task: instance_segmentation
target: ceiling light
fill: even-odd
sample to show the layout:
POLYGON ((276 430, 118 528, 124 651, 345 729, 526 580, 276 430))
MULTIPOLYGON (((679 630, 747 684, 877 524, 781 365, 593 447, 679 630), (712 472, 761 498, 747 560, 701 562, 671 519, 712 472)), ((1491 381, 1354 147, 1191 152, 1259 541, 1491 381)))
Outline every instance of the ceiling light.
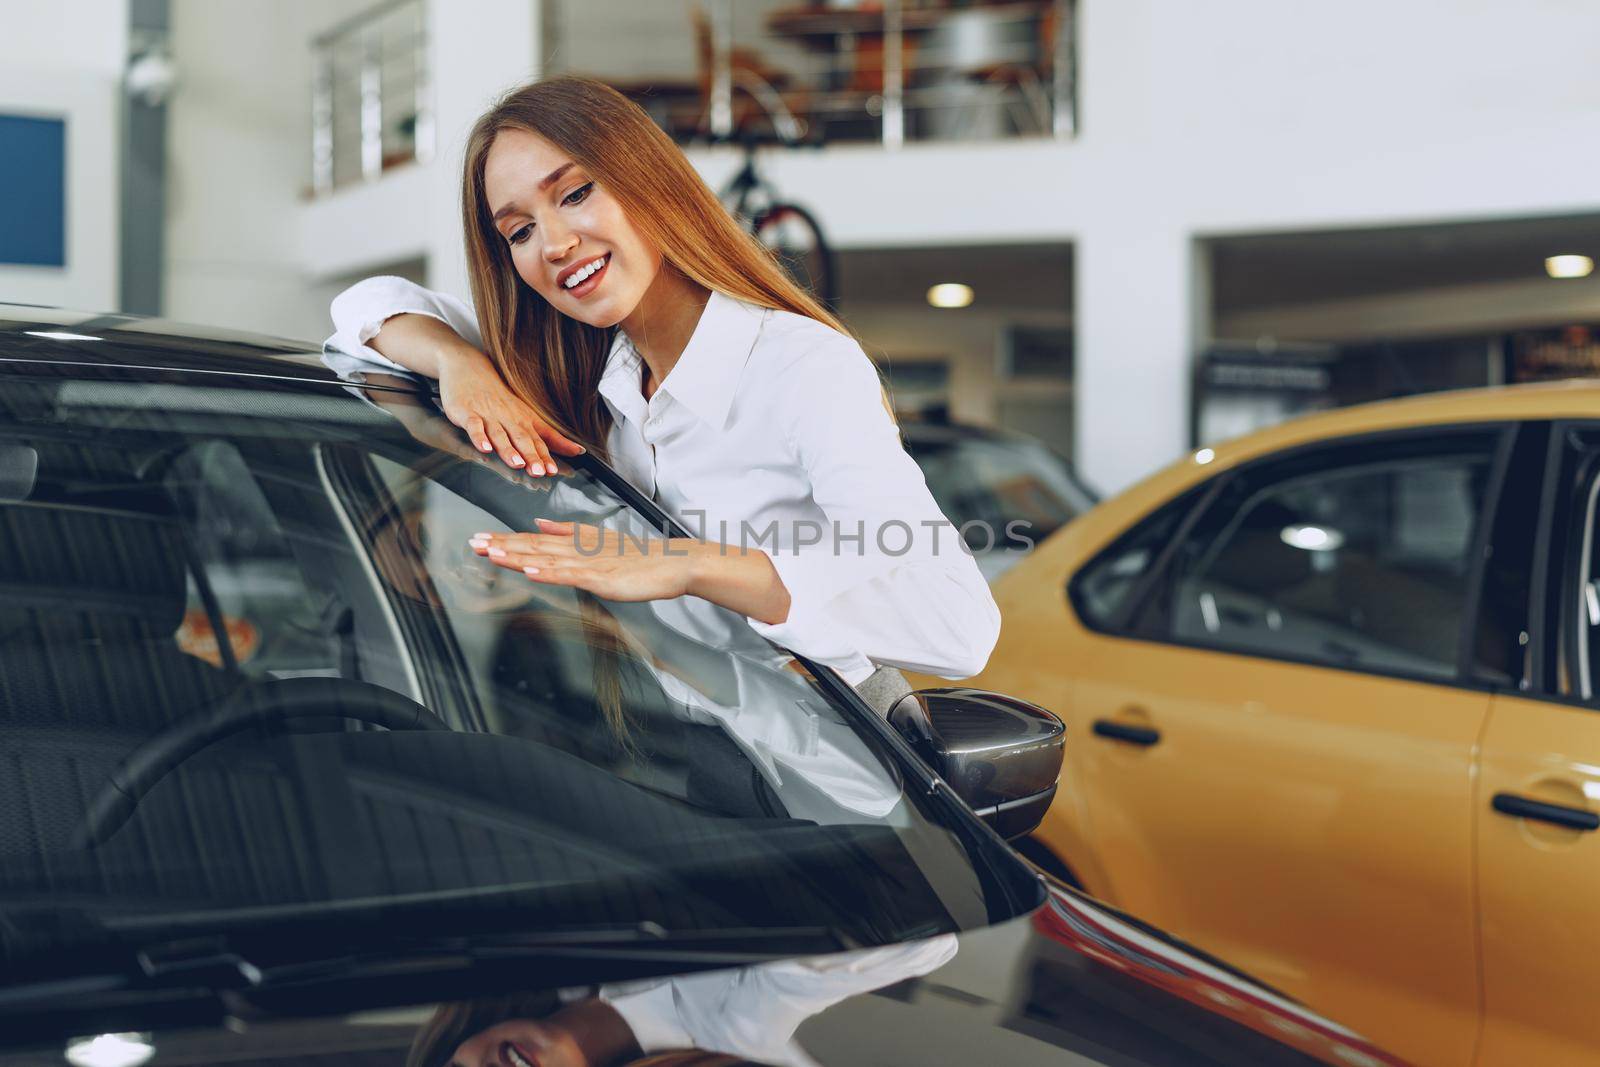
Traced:
POLYGON ((1556 279, 1587 277, 1594 269, 1594 261, 1590 256, 1575 254, 1563 254, 1546 258, 1545 266, 1548 276, 1556 279))
POLYGON ((76 1067, 136 1067, 149 1061, 156 1051, 149 1033, 112 1033, 72 1039, 66 1045, 65 1058, 76 1067))
POLYGON ((1334 551, 1342 547, 1345 541, 1344 535, 1339 530, 1308 524, 1303 525, 1297 524, 1284 527, 1280 533, 1280 538, 1284 543, 1293 547, 1309 551, 1334 551))
POLYGON ((927 299, 930 305, 939 308, 962 308, 970 305, 974 298, 974 291, 970 286, 960 283, 942 283, 932 286, 927 293, 927 299))
POLYGON ((70 341, 74 340, 89 341, 99 341, 104 339, 100 337, 61 331, 23 331, 26 335, 48 339, 70 341))

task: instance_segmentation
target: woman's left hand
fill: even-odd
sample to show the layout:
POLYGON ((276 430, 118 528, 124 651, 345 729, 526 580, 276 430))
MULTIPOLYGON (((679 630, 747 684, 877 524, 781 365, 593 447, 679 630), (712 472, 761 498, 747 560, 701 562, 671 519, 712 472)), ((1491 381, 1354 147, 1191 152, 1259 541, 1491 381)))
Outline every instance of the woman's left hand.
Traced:
POLYGON ((469 542, 474 551, 500 567, 520 571, 536 582, 580 588, 605 599, 622 602, 670 599, 690 593, 697 543, 690 539, 653 537, 643 541, 593 525, 537 519, 538 533, 477 533, 469 542))

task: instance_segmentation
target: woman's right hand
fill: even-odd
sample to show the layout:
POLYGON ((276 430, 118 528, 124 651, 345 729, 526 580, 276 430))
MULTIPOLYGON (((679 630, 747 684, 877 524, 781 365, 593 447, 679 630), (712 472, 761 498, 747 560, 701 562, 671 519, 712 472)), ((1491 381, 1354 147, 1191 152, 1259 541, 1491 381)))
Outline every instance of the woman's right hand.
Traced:
POLYGON ((445 416, 468 435, 474 446, 484 453, 495 452, 511 467, 526 470, 530 475, 555 474, 557 469, 552 453, 569 456, 584 452, 583 447, 560 434, 541 414, 514 394, 484 352, 465 346, 439 360, 440 401, 445 416))

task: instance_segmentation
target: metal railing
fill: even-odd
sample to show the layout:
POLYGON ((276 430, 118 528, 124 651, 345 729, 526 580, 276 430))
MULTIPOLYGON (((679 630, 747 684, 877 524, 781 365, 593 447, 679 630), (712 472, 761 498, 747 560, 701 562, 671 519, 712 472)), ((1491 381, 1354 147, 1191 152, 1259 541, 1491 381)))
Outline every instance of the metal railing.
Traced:
POLYGON ((427 51, 425 0, 388 0, 349 19, 317 37, 312 43, 314 68, 311 111, 313 192, 320 196, 353 182, 377 180, 390 167, 431 158, 434 146, 434 123, 427 51))
MULTIPOLYGON (((954 0, 883 0, 879 3, 749 4, 734 0, 699 0, 682 22, 640 9, 634 0, 526 0, 546 7, 561 26, 547 55, 554 67, 606 79, 643 105, 679 141, 746 128, 830 142, 875 142, 891 148, 918 141, 966 141, 1029 137, 1071 139, 1078 130, 1076 0, 1016 0, 973 6, 954 0), (653 73, 640 77, 641 55, 653 73)), ((311 107, 312 189, 319 196, 351 183, 376 180, 392 167, 433 157, 435 136, 424 0, 386 0, 329 30, 312 41, 314 76, 311 107)))
MULTIPOLYGON (((797 129, 823 141, 870 141, 894 148, 911 141, 982 140, 1022 137, 1072 138, 1078 130, 1076 0, 1015 0, 978 6, 951 0, 884 0, 870 5, 839 0, 827 4, 752 5, 733 0, 700 0, 684 43, 681 75, 638 79, 626 70, 580 70, 613 82, 645 106, 670 133, 683 140, 708 133, 725 137, 739 127, 766 126, 785 134, 797 129)), ((588 10, 618 8, 606 22, 609 32, 627 34, 627 7, 611 0, 585 0, 588 10)), ((583 19, 568 19, 579 33, 583 19)))

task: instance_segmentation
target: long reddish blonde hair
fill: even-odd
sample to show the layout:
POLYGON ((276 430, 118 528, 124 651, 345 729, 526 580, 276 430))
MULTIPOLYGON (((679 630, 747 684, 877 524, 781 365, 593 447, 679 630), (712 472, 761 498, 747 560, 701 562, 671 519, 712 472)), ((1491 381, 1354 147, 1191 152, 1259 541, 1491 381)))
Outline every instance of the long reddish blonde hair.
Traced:
POLYGON ((558 312, 517 276, 507 243, 496 230, 484 188, 485 160, 499 131, 515 128, 535 134, 565 152, 619 203, 630 222, 663 254, 663 269, 673 269, 702 286, 749 303, 810 317, 847 335, 855 336, 785 272, 773 253, 738 224, 691 165, 684 153, 638 106, 612 87, 589 78, 562 76, 534 82, 508 93, 477 121, 467 140, 462 195, 466 251, 473 299, 487 353, 514 392, 546 416, 562 432, 603 457, 611 416, 596 390, 617 328, 593 327, 558 312))

